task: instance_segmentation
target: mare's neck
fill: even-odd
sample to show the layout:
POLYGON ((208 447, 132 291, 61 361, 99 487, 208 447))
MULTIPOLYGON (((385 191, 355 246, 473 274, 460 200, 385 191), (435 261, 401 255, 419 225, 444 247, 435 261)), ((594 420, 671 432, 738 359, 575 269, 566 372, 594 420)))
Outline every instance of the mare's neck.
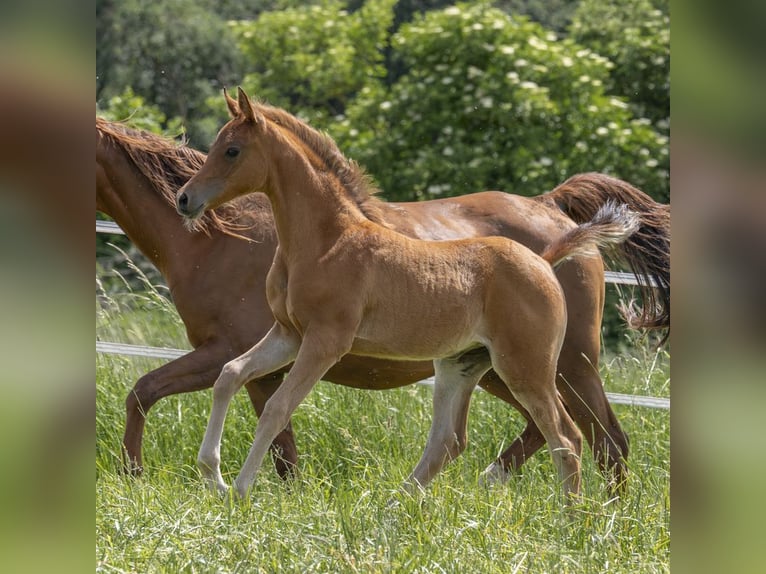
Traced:
POLYGON ((136 246, 158 269, 170 283, 180 272, 177 268, 180 260, 194 257, 194 247, 200 240, 202 234, 189 232, 184 226, 182 218, 145 176, 138 171, 119 149, 109 149, 109 161, 99 161, 99 155, 97 150, 96 209, 112 217, 136 246))

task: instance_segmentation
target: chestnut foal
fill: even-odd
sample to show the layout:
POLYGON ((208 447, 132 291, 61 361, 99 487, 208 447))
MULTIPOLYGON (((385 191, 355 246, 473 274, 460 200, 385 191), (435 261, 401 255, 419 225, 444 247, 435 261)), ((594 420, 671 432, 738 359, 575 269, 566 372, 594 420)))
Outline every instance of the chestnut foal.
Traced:
MULTIPOLYGON (((245 497, 270 444, 318 380, 346 354, 398 360, 435 360, 434 419, 423 456, 405 484, 409 488, 426 486, 444 464, 465 449, 467 414, 472 390, 491 367, 536 424, 548 444, 566 494, 579 493, 581 436, 560 400, 556 388, 556 366, 567 327, 566 301, 551 266, 575 255, 593 255, 596 246, 618 243, 636 231, 640 223, 634 214, 608 203, 591 222, 569 230, 551 243, 540 257, 519 243, 500 237, 444 241, 413 240, 390 229, 364 203, 372 191, 361 170, 341 155, 330 139, 305 126, 302 132, 282 128, 274 107, 265 115, 240 89, 238 103, 226 96, 233 119, 220 132, 203 167, 178 191, 178 212, 191 219, 233 198, 261 190, 271 201, 279 243, 267 280, 266 292, 276 322, 262 340, 242 356, 227 363, 215 383, 212 412, 197 461, 210 487, 229 490, 220 472, 220 448, 224 419, 231 399, 247 380, 273 373, 293 363, 284 381, 266 404, 257 428, 252 448, 234 485, 237 494, 245 497)), ((285 123, 296 119, 283 111, 285 123)))

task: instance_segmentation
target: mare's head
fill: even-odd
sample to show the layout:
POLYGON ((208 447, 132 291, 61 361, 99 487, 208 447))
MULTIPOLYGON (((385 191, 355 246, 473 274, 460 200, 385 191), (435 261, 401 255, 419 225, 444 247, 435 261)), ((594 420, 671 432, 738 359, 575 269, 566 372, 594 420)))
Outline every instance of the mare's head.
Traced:
POLYGON ((268 148, 268 139, 261 137, 269 128, 266 119, 251 103, 244 91, 239 87, 237 101, 224 92, 228 108, 232 118, 219 132, 209 151, 207 159, 202 167, 178 192, 176 198, 177 211, 185 217, 192 219, 199 217, 205 212, 242 195, 265 190, 271 164, 271 154, 268 148))

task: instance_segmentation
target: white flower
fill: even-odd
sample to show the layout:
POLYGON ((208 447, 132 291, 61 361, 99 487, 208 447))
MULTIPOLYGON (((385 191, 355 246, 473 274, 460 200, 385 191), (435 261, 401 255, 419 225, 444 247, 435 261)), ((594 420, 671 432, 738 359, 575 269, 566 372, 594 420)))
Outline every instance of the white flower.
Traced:
POLYGON ((491 108, 493 105, 493 98, 488 96, 480 99, 480 104, 485 108, 491 108))
POLYGON ((523 67, 527 65, 528 63, 529 62, 525 59, 522 58, 515 60, 514 65, 517 67, 523 67))
POLYGON ((525 81, 520 83, 521 88, 533 90, 538 88, 538 84, 534 82, 530 81, 525 81))
POLYGON ((504 54, 509 55, 511 55, 515 53, 515 47, 508 45, 504 45, 500 47, 500 51, 504 54))
POLYGON ((565 67, 571 67, 573 64, 573 59, 567 56, 564 56, 561 61, 562 65, 565 67))
POLYGON ((444 13, 448 15, 459 15, 461 11, 459 7, 455 6, 452 6, 444 10, 444 13))
POLYGON ((528 39, 528 44, 532 47, 538 50, 547 50, 548 46, 544 42, 538 38, 533 36, 528 39))
POLYGON ((448 146, 444 148, 442 153, 446 156, 453 156, 454 154, 454 149, 448 146))
POLYGON ((604 128, 603 126, 596 129, 596 134, 603 136, 607 135, 609 132, 609 131, 605 126, 604 128))
POLYGON ((383 110, 387 110, 391 108, 392 107, 392 103, 389 101, 385 101, 380 104, 380 108, 383 110))
POLYGON ((519 77, 518 73, 512 71, 507 73, 506 76, 507 79, 514 83, 516 83, 519 81, 519 77))
POLYGON ((646 166, 650 168, 652 168, 657 167, 659 162, 655 159, 654 160, 653 158, 646 161, 646 166))
POLYGON ((613 97, 609 99, 609 101, 612 106, 617 107, 623 109, 627 109, 628 105, 624 102, 616 98, 613 97))
POLYGON ((469 66, 467 70, 467 74, 468 78, 472 79, 479 76, 483 75, 483 71, 481 69, 474 66, 469 66))
POLYGON ((553 160, 551 158, 547 157, 544 157, 540 158, 539 163, 543 166, 549 166, 553 164, 553 160))

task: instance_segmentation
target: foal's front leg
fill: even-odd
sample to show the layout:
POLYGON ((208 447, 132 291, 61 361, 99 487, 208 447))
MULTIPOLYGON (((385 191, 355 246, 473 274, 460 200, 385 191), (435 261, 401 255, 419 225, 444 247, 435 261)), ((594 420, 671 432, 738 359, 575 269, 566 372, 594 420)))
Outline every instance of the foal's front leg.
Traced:
POLYGON ((281 368, 290 363, 295 357, 300 341, 296 334, 276 322, 263 339, 247 352, 225 364, 213 387, 213 405, 204 437, 198 454, 197 463, 205 481, 211 489, 226 492, 228 488, 222 477, 220 469, 220 446, 226 413, 231 400, 238 390, 250 379, 264 376, 281 368))
POLYGON ((313 335, 306 334, 294 363, 283 382, 267 402, 257 424, 254 440, 248 455, 233 485, 236 492, 241 498, 245 497, 253 483, 257 472, 270 445, 279 432, 285 427, 293 412, 324 374, 350 349, 351 343, 346 344, 336 341, 331 333, 325 336, 318 334, 313 335))

